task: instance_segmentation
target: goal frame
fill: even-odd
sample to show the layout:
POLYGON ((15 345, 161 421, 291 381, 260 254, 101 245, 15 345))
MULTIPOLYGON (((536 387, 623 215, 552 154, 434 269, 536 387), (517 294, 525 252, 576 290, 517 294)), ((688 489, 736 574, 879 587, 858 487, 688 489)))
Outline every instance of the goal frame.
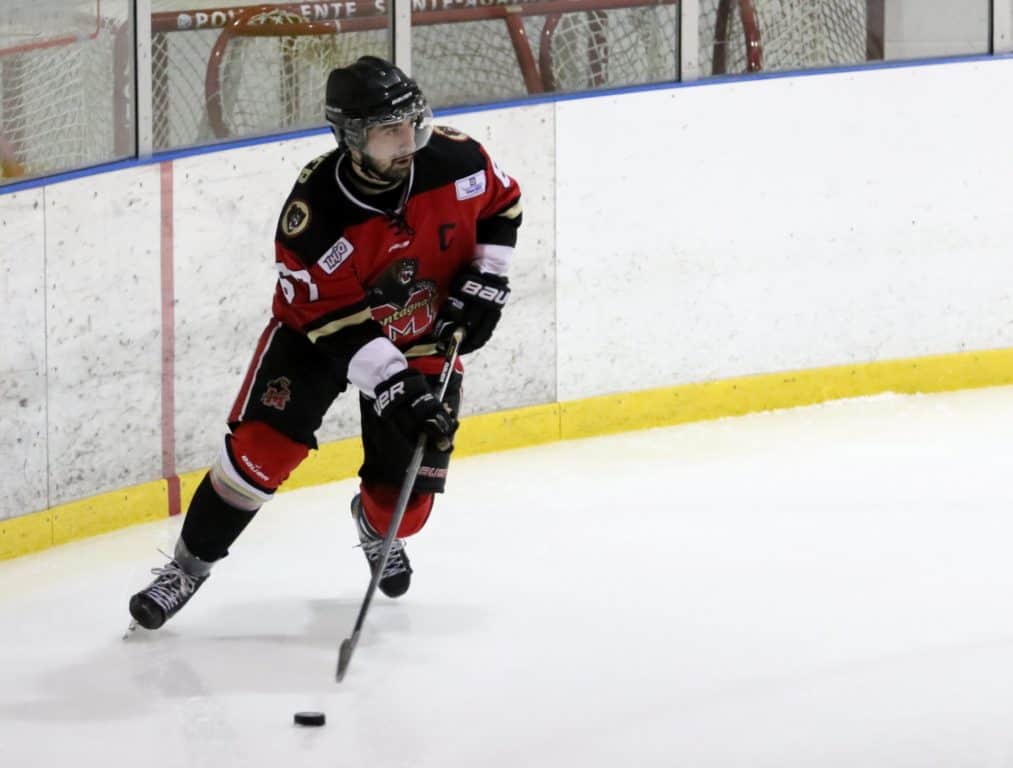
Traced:
MULTIPOLYGON (((563 15, 569 13, 586 13, 595 17, 600 25, 605 11, 679 5, 679 0, 527 0, 519 3, 420 11, 412 13, 411 22, 413 27, 481 21, 502 21, 510 41, 527 94, 536 95, 555 90, 551 35, 563 15), (546 16, 546 23, 541 34, 538 58, 534 54, 522 21, 525 16, 546 16)), ((192 32, 192 17, 197 14, 212 22, 200 29, 221 29, 209 57, 204 84, 204 97, 207 116, 213 132, 219 138, 229 138, 222 101, 219 65, 229 44, 238 37, 322 36, 360 31, 375 31, 389 28, 389 14, 367 6, 352 17, 273 24, 251 24, 250 20, 269 11, 280 11, 301 15, 307 3, 284 3, 270 6, 257 5, 234 8, 209 8, 185 12, 191 20, 182 21, 180 12, 158 12, 152 14, 152 36, 192 32)), ((603 83, 600 47, 588 52, 593 85, 597 87, 603 83)), ((152 60, 156 78, 167 71, 167 60, 160 54, 152 60)), ((153 120, 167 113, 167 105, 155 103, 153 120)), ((167 94, 169 84, 163 81, 152 90, 167 94)), ((165 48, 152 46, 155 51, 165 48)))
MULTIPOLYGON (((92 12, 88 10, 88 32, 84 34, 58 33, 51 37, 0 48, 0 62, 14 56, 78 45, 96 44, 101 35, 108 34, 113 38, 113 54, 109 63, 112 68, 113 112, 108 117, 112 126, 111 150, 116 158, 133 153, 135 146, 132 130, 134 121, 129 119, 133 99, 131 95, 133 83, 127 74, 126 64, 132 59, 134 50, 132 35, 133 26, 130 20, 115 26, 103 24, 102 0, 94 0, 94 25, 91 24, 92 12)), ((0 178, 19 178, 28 175, 28 167, 18 159, 21 154, 27 126, 12 130, 6 126, 18 123, 17 116, 25 107, 20 97, 12 95, 7 83, 14 78, 6 66, 0 66, 0 91, 3 95, 2 110, 3 122, 0 126, 0 178)))
MULTIPOLYGON (((728 30, 733 14, 738 13, 743 29, 743 37, 742 44, 746 52, 747 72, 752 73, 763 71, 763 40, 757 12, 755 0, 719 0, 716 13, 712 65, 712 75, 726 75, 728 47, 733 43, 728 38, 728 30)), ((885 0, 866 0, 866 61, 881 60, 884 54, 885 0)))

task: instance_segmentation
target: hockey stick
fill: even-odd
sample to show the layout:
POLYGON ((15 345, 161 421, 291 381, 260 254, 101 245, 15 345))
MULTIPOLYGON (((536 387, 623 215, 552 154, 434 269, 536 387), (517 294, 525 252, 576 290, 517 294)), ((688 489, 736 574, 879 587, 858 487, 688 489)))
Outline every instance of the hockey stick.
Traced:
MULTIPOLYGON (((337 682, 342 681, 349 665, 371 602, 385 568, 420 468, 428 437, 424 433, 419 438, 407 470, 401 489, 393 517, 383 541, 381 557, 378 566, 374 570, 351 636, 343 640, 340 646, 336 674, 337 682)), ((455 367, 460 345, 464 335, 463 328, 457 327, 453 333, 446 350, 444 364, 438 379, 437 399, 442 402, 444 398, 455 367)))

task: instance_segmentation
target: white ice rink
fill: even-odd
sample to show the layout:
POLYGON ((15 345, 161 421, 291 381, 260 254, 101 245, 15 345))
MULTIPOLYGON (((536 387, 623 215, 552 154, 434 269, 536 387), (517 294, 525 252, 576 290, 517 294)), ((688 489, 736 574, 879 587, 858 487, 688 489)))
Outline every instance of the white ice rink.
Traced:
POLYGON ((347 510, 352 481, 282 495, 262 512, 188 607, 163 630, 122 641, 128 598, 175 540, 180 519, 146 525, 0 564, 0 766, 41 766, 438 768, 790 767, 1013 767, 1013 388, 922 397, 887 396, 458 460, 429 526, 408 546, 416 572, 411 592, 399 601, 377 598, 345 683, 334 683, 337 646, 353 624, 369 576, 347 510), (292 725, 296 710, 323 710, 329 724, 315 730, 292 725))

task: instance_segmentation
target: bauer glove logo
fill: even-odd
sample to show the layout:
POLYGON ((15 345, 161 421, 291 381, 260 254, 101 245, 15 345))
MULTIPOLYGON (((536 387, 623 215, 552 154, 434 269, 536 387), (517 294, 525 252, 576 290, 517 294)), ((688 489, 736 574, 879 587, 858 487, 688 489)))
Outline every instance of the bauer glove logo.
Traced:
POLYGON ((466 295, 473 296, 483 301, 500 305, 505 305, 509 294, 509 290, 487 285, 485 286, 472 280, 466 280, 461 287, 461 292, 466 295))
POLYGON ((374 411, 378 416, 382 416, 382 412, 388 407, 393 400, 405 392, 405 387, 403 382, 397 382, 388 389, 382 392, 376 399, 374 406, 374 411))

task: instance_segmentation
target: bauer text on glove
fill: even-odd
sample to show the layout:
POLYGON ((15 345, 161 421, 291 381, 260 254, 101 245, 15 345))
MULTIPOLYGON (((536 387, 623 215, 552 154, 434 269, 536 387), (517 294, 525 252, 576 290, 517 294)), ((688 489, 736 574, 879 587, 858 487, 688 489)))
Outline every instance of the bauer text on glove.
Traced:
POLYGON ((457 276, 451 286, 447 300, 441 308, 436 325, 436 335, 440 338, 447 338, 455 326, 464 326, 466 334, 460 350, 461 355, 472 352, 484 346, 492 336, 510 292, 508 279, 504 276, 467 269, 457 276))
POLYGON ((390 421, 403 434, 413 442, 423 433, 429 436, 431 445, 441 451, 449 451, 453 445, 453 437, 459 424, 454 415, 437 399, 423 374, 411 368, 398 372, 375 387, 376 398, 373 406, 377 415, 390 421))

